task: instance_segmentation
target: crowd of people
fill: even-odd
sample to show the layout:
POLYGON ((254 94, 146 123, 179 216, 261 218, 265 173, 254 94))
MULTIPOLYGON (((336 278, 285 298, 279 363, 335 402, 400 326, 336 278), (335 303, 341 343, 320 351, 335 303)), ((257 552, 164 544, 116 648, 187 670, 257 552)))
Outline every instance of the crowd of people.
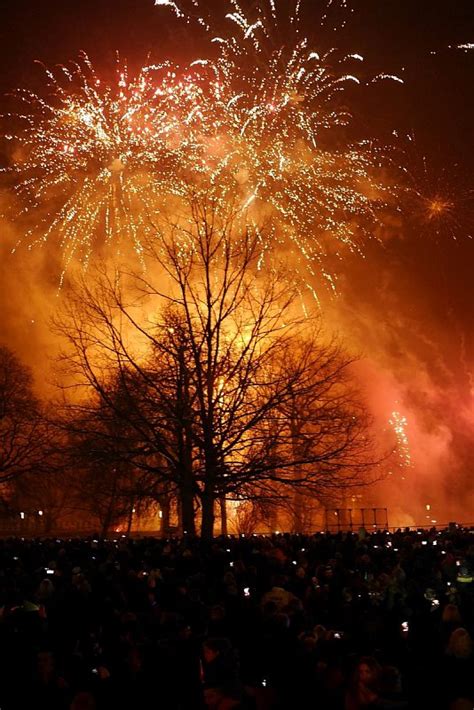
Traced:
POLYGON ((403 708, 461 710, 474 708, 474 583, 470 575, 474 564, 474 530, 453 527, 446 531, 408 530, 328 534, 220 537, 208 543, 189 538, 163 540, 152 538, 130 539, 6 539, 0 542, 0 709, 51 710, 153 709, 162 710, 228 710, 235 708, 250 710, 347 710, 403 708))

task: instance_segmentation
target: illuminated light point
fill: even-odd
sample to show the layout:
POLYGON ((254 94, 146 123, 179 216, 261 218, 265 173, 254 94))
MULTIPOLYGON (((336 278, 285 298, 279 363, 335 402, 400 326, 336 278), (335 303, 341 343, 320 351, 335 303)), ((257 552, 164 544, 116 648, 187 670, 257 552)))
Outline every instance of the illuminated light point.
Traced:
POLYGON ((134 507, 132 510, 133 515, 135 512, 136 514, 136 510, 134 507))
POLYGON ((430 511, 431 507, 431 505, 430 504, 426 504, 426 506, 425 506, 427 511, 430 511))
POLYGON ((43 516, 43 510, 38 510, 38 514, 39 516, 43 516))
POLYGON ((163 513, 161 509, 158 513, 158 516, 161 520, 163 516, 163 513))
POLYGON ((25 519, 25 514, 24 512, 20 512, 20 517, 22 520, 25 519))

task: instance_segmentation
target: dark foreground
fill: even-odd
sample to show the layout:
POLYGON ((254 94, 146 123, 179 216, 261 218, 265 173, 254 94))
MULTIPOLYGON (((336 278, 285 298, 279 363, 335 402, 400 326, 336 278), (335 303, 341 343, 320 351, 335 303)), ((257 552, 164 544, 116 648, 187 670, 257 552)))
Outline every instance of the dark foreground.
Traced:
POLYGON ((474 660, 471 636, 474 631, 474 585, 469 579, 474 556, 474 529, 446 532, 377 533, 359 539, 358 535, 221 538, 208 547, 192 540, 82 540, 0 541, 1 585, 0 651, 1 655, 0 708, 47 710, 141 709, 311 708, 353 710, 361 708, 474 708, 474 660))

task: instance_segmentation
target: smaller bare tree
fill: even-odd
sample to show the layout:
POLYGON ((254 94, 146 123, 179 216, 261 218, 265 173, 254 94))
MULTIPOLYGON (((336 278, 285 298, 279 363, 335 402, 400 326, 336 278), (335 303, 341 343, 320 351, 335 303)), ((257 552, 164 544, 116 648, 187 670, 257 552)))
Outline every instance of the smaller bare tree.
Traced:
POLYGON ((34 393, 31 374, 27 367, 7 348, 0 346, 0 483, 7 483, 26 474, 38 474, 49 469, 50 463, 50 431, 39 400, 34 393))

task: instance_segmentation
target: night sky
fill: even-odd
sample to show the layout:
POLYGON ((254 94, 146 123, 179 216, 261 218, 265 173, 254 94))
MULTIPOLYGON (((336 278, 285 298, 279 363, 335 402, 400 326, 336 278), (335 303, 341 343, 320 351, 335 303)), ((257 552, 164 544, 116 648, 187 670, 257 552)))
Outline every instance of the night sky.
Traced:
MULTIPOLYGON (((370 136, 398 150, 409 145, 408 166, 431 191, 446 191, 458 198, 452 224, 435 234, 417 224, 393 224, 379 243, 368 244, 364 257, 350 256, 339 268, 339 296, 324 303, 327 317, 361 355, 360 371, 377 422, 381 425, 396 407, 406 415, 414 465, 401 481, 379 487, 370 500, 404 511, 421 523, 424 503, 429 501, 439 519, 455 516, 466 522, 474 520, 474 362, 474 254, 473 194, 472 156, 474 145, 474 51, 460 51, 454 46, 474 41, 474 4, 472 0, 353 0, 354 10, 342 32, 320 31, 317 21, 319 3, 307 0, 306 31, 316 48, 334 46, 366 56, 361 76, 384 72, 402 75, 406 84, 384 82, 348 92, 344 98, 354 115, 353 137, 370 136), (421 175, 424 156, 429 169, 426 177, 421 175)), ((102 76, 113 72, 117 50, 132 68, 170 56, 181 62, 199 54, 204 41, 176 20, 170 11, 153 6, 153 0, 4 0, 0 14, 0 102, 9 107, 11 100, 6 95, 20 85, 40 92, 45 75, 34 59, 51 66, 69 61, 85 50, 102 76)), ((38 380, 44 381, 38 362, 54 354, 54 345, 46 324, 56 305, 57 258, 50 251, 11 257, 9 251, 16 236, 14 227, 3 223, 0 302, 3 319, 0 340, 15 349, 34 368, 38 380)), ((209 0, 209 6, 219 8, 220 0, 209 0)))

